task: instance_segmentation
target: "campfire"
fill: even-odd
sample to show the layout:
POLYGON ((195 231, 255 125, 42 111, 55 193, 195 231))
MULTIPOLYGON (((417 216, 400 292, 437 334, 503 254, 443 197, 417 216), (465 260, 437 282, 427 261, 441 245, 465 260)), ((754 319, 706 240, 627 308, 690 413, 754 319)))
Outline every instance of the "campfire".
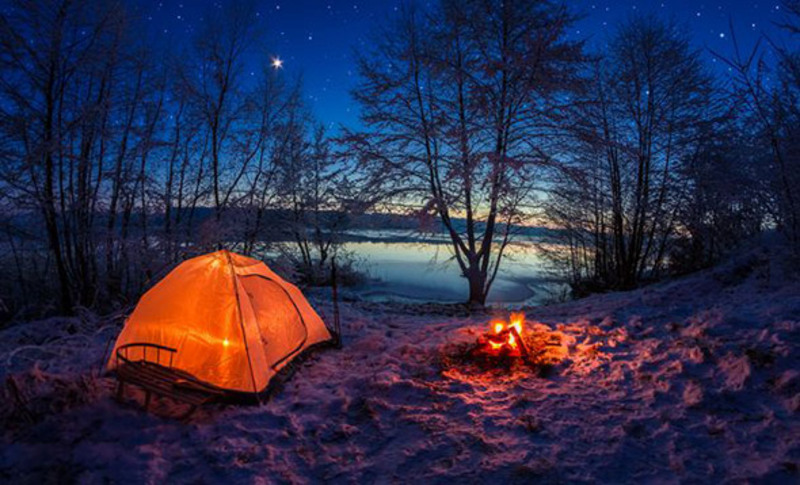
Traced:
POLYGON ((485 352, 499 356, 519 357, 527 362, 529 358, 529 352, 523 337, 525 317, 523 313, 512 313, 508 323, 496 320, 491 323, 491 330, 480 337, 478 342, 485 352))
POLYGON ((524 313, 511 313, 507 319, 495 319, 490 321, 488 329, 479 332, 476 340, 452 344, 445 347, 442 357, 443 372, 448 375, 470 375, 501 372, 505 373, 516 369, 523 372, 533 372, 539 375, 548 375, 552 368, 562 362, 567 356, 569 339, 561 332, 552 329, 547 325, 536 322, 527 322, 524 313))

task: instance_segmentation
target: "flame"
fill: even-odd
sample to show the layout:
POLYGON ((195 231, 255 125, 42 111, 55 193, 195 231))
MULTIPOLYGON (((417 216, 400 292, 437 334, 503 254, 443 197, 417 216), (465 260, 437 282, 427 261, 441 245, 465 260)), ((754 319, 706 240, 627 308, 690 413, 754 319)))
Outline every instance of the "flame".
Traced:
MULTIPOLYGON (((494 334, 499 334, 508 329, 513 327, 519 336, 521 336, 523 331, 523 325, 525 318, 524 313, 519 312, 517 313, 512 313, 509 319, 510 321, 507 327, 505 323, 496 321, 491 323, 494 334)), ((519 348, 514 333, 508 331, 507 336, 507 340, 503 342, 497 342, 489 339, 488 342, 492 351, 498 351, 506 346, 515 351, 519 348)))
POLYGON ((524 313, 519 312, 517 313, 512 313, 510 319, 510 326, 514 327, 521 336, 523 328, 523 323, 525 319, 524 313))

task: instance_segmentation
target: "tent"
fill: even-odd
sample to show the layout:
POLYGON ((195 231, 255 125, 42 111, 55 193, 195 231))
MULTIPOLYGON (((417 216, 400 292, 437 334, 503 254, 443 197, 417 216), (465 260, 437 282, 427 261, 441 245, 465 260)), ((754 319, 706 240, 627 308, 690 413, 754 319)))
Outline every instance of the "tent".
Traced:
POLYGON ((266 389, 272 377, 293 358, 312 345, 331 340, 331 335, 323 322, 297 287, 285 281, 267 267, 263 262, 223 250, 190 259, 180 264, 144 295, 128 319, 116 342, 107 366, 110 371, 119 365, 118 352, 122 348, 130 361, 153 361, 225 391, 258 393, 266 389))

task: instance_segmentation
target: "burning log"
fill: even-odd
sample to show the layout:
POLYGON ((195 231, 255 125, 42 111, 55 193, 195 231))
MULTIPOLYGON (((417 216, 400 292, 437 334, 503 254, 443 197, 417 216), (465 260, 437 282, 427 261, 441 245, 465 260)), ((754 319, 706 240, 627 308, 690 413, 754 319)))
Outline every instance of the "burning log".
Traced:
POLYGON ((524 362, 530 363, 530 354, 526 345, 519 331, 516 326, 512 325, 496 333, 483 335, 483 338, 488 342, 490 350, 499 354, 505 351, 510 356, 521 357, 524 362))
POLYGON ((518 357, 527 357, 529 353, 523 338, 523 327, 525 319, 524 314, 520 313, 512 313, 508 325, 500 321, 496 321, 492 323, 493 331, 485 334, 479 339, 479 344, 483 344, 483 346, 488 353, 492 353, 499 354, 503 353, 518 357))

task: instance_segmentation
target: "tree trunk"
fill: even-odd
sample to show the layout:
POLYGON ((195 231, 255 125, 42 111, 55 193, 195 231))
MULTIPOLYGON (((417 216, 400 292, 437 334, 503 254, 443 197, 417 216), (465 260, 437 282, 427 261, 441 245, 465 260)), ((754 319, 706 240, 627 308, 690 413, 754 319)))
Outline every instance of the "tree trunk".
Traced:
POLYGON ((486 274, 481 271, 477 263, 471 263, 466 275, 469 288, 469 297, 467 303, 468 306, 473 307, 483 307, 485 304, 487 296, 486 287, 486 274))
POLYGON ((58 67, 58 56, 61 41, 60 26, 66 13, 63 7, 59 12, 58 25, 59 29, 54 35, 54 43, 51 47, 51 56, 45 93, 46 99, 44 131, 44 163, 45 167, 42 207, 49 247, 54 256, 60 288, 60 304, 62 312, 69 315, 72 310, 72 303, 71 286, 62 251, 55 206, 53 147, 55 143, 53 134, 54 128, 56 71, 58 67))

